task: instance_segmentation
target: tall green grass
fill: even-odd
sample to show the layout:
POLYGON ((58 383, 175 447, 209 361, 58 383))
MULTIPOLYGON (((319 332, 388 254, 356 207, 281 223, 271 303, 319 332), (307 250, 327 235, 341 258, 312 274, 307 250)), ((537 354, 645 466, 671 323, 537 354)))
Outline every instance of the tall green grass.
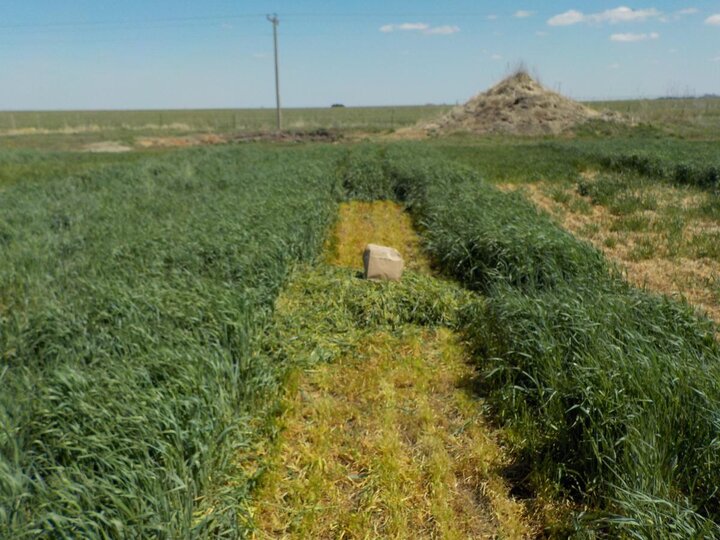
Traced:
POLYGON ((664 137, 639 137, 612 139, 575 141, 564 144, 569 152, 578 152, 587 163, 606 170, 623 173, 632 172, 657 181, 666 182, 682 186, 692 186, 715 192, 720 191, 720 162, 717 151, 717 141, 689 141, 664 137))
POLYGON ((203 536, 238 536, 238 502, 252 486, 252 477, 223 480, 237 454, 261 434, 261 411, 273 403, 268 397, 277 383, 277 368, 257 356, 257 339, 263 332, 276 295, 291 265, 315 256, 333 214, 333 150, 324 146, 311 150, 252 147, 182 152, 130 165, 108 167, 50 182, 30 181, 5 188, 0 201, 0 538, 177 538, 203 536))
POLYGON ((671 182, 680 185, 689 185, 712 191, 720 191, 720 164, 714 160, 709 162, 702 158, 689 161, 674 162, 659 155, 644 155, 636 153, 628 154, 602 155, 597 158, 600 165, 607 169, 615 171, 633 171, 642 175, 671 182))
MULTIPOLYGON (((457 321, 474 347, 483 374, 481 386, 496 414, 513 431, 529 476, 546 478, 593 511, 576 515, 577 530, 609 536, 676 538, 720 536, 720 355, 712 324, 694 315, 688 306, 627 286, 600 253, 561 230, 519 196, 498 192, 469 167, 454 164, 427 145, 356 146, 352 148, 254 145, 177 152, 128 164, 92 163, 63 172, 70 175, 49 183, 42 174, 25 182, 7 182, 0 199, 0 538, 103 537, 127 538, 232 537, 244 534, 240 501, 251 494, 258 470, 237 468, 237 458, 267 434, 266 415, 275 405, 284 362, 266 348, 272 304, 291 266, 316 255, 339 199, 394 198, 406 202, 438 267, 486 299, 467 303, 457 321)), ((396 309, 433 313, 435 303, 416 305, 400 294, 397 305, 383 303, 382 317, 392 317, 396 309)), ((574 176, 575 164, 563 170, 574 176)))
POLYGON ((643 176, 655 182, 663 182, 683 186, 691 186, 714 192, 720 192, 720 165, 716 141, 690 141, 641 132, 612 137, 582 137, 572 140, 543 140, 483 139, 456 137, 435 141, 431 144, 444 155, 472 167, 488 181, 505 183, 520 182, 524 183, 540 181, 551 183, 579 181, 581 172, 590 169, 598 169, 619 173, 632 173, 643 176))
POLYGON ((595 249, 565 233, 521 198, 495 190, 469 169, 426 154, 426 149, 409 146, 387 150, 385 167, 422 229, 427 248, 439 266, 469 287, 484 292, 488 301, 467 310, 465 328, 483 370, 482 387, 497 416, 516 434, 529 475, 552 480, 568 494, 595 511, 576 515, 578 532, 641 538, 699 538, 720 536, 720 364, 720 353, 712 323, 695 315, 689 306, 628 286, 595 249))
POLYGON ((98 169, 108 165, 127 165, 131 163, 147 159, 148 155, 134 154, 101 154, 79 153, 43 152, 24 150, 6 150, 0 152, 0 189, 19 182, 50 181, 61 179, 71 175, 92 174, 98 169))

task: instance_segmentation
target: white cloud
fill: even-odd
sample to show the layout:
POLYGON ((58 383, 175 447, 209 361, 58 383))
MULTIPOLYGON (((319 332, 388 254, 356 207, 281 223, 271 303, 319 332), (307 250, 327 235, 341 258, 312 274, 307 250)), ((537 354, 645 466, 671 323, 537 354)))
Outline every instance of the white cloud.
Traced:
POLYGON ((720 62, 720 56, 718 56, 716 57, 711 59, 712 62, 720 62))
POLYGON ((634 10, 627 7, 622 6, 620 7, 590 16, 591 17, 598 22, 607 22, 614 23, 625 22, 644 21, 650 18, 660 17, 661 12, 653 8, 649 9, 634 10))
POLYGON ((457 26, 446 25, 442 26, 428 28, 424 33, 430 35, 448 35, 456 33, 460 31, 460 28, 457 26))
POLYGON ((659 39, 660 35, 656 32, 650 33, 644 33, 640 34, 632 33, 625 33, 613 34, 609 37, 611 41, 620 42, 635 42, 651 40, 655 40, 659 39))
POLYGON ((605 23, 613 24, 627 22, 641 22, 653 18, 658 18, 663 14, 654 8, 636 10, 625 6, 621 6, 616 8, 592 14, 585 14, 577 10, 572 10, 556 15, 548 20, 547 23, 552 26, 566 26, 585 22, 598 24, 605 23))
POLYGON ((538 37, 546 37, 550 34, 548 32, 540 31, 536 31, 535 34, 538 37))
POLYGON ((486 17, 487 20, 497 20, 499 18, 498 15, 494 14, 491 14, 486 17))
POLYGON ((714 14, 709 17, 705 20, 705 24, 717 26, 720 26, 720 14, 714 14))
POLYGON ((269 55, 266 53, 254 53, 252 56, 257 59, 264 59, 268 57, 269 55))
POLYGON ((575 10, 571 10, 564 13, 557 15, 553 17, 547 21, 550 26, 564 26, 576 24, 582 22, 586 20, 586 16, 581 12, 575 10))
POLYGON ((390 24, 384 25, 379 28, 380 32, 387 33, 398 31, 420 32, 427 35, 448 35, 456 33, 460 31, 459 26, 447 25, 432 27, 425 23, 404 23, 400 24, 390 24))
POLYGON ((492 60, 498 61, 503 59, 502 55, 498 54, 493 54, 491 57, 492 60))
POLYGON ((608 69, 615 70, 619 69, 622 66, 618 63, 614 63, 609 65, 608 64, 608 69))
POLYGON ((398 25, 397 29, 403 31, 427 30, 429 27, 429 25, 422 23, 405 23, 398 25))
POLYGON ((423 31, 428 29, 429 25, 425 23, 404 23, 400 24, 388 24, 380 27, 380 31, 386 33, 397 31, 423 31))
POLYGON ((519 10, 515 12, 514 17, 519 18, 526 18, 531 17, 535 13, 532 11, 523 10, 519 10))
POLYGON ((673 13, 669 15, 664 15, 659 18, 660 21, 665 23, 679 20, 686 16, 693 15, 699 13, 699 9, 690 7, 678 10, 673 13))

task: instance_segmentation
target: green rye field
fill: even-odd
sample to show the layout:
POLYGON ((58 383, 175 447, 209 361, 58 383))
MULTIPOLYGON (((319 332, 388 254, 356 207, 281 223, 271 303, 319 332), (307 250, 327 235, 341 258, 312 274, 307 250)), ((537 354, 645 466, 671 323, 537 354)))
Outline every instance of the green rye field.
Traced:
POLYGON ((282 141, 235 142, 190 148, 131 148, 125 153, 88 153, 83 144, 165 134, 266 130, 273 112, 1 113, 0 140, 0 538, 266 538, 310 534, 412 538, 411 522, 427 537, 462 538, 462 531, 521 538, 720 538, 720 350, 719 339, 720 130, 713 100, 704 114, 674 114, 701 101, 602 104, 631 110, 642 120, 637 126, 594 125, 568 136, 536 138, 454 136, 402 141, 396 130, 441 113, 443 108, 371 109, 288 111, 288 126, 299 130, 338 129, 344 136, 332 142, 282 141), (344 247, 333 235, 344 208, 381 201, 398 205, 407 219, 393 218, 387 242, 399 242, 414 258, 402 283, 373 284, 358 278, 357 269, 337 263, 344 247), (298 431, 338 444, 310 450, 291 436, 298 431), (361 401, 363 384, 375 385, 393 406, 361 401), (338 501, 368 510, 336 521, 338 501), (427 504, 427 515, 407 515, 402 500, 427 504), (386 446, 370 435, 381 428, 398 436, 386 446), (340 419, 323 402, 354 413, 340 419), (368 405, 383 415, 360 416, 368 405), (335 422, 334 438, 321 434, 335 422), (392 236, 402 226, 416 231, 392 236))

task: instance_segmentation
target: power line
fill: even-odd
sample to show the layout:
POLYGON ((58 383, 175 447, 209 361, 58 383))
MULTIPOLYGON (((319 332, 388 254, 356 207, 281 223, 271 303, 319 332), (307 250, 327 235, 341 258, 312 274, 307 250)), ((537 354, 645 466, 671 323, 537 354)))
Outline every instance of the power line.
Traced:
MULTIPOLYGON (((266 16, 265 14, 253 13, 233 14, 206 16, 196 16, 148 19, 126 19, 90 21, 86 20, 42 23, 21 23, 0 25, 1 30, 44 28, 60 28, 106 26, 143 25, 159 23, 194 22, 202 21, 211 22, 224 21, 236 19, 258 19, 266 16)), ((292 13, 284 14, 285 18, 361 18, 441 17, 445 18, 452 17, 487 17, 490 13, 417 12, 413 13, 370 13, 292 13)))
POLYGON ((5 30, 11 29, 34 28, 57 28, 103 26, 144 25, 148 24, 161 23, 189 22, 202 21, 212 22, 217 21, 224 21, 232 19, 259 18, 264 16, 264 14, 234 14, 236 15, 180 17, 136 20, 127 19, 121 20, 87 21, 74 21, 43 23, 25 23, 6 25, 0 25, 0 29, 5 30))
MULTIPOLYGON (((38 44, 73 43, 104 43, 115 42, 104 35, 98 39, 90 36, 90 31, 100 30, 104 32, 140 32, 157 29, 170 31, 176 29, 200 29, 209 24, 224 23, 235 20, 253 20, 267 15, 257 13, 234 14, 160 18, 139 20, 125 19, 89 21, 71 21, 44 23, 24 23, 0 25, 0 29, 5 32, 5 38, 0 45, 11 46, 21 40, 32 39, 36 36, 41 36, 38 44), (53 35, 63 31, 62 39, 53 35), (74 31, 72 36, 64 35, 68 31, 74 31)), ((393 18, 436 17, 487 17, 484 13, 441 13, 437 12, 413 13, 323 13, 295 12, 282 16, 294 18, 311 17, 318 19, 325 18, 380 18, 389 19, 393 18)), ((339 33, 310 31, 283 33, 288 37, 302 37, 315 38, 323 36, 373 35, 375 31, 351 31, 343 30, 339 33)), ((228 32, 228 36, 247 37, 265 35, 245 32, 240 34, 228 32)), ((146 39, 138 34, 132 39, 146 39)), ((463 35, 471 35, 475 32, 463 32, 463 35)))

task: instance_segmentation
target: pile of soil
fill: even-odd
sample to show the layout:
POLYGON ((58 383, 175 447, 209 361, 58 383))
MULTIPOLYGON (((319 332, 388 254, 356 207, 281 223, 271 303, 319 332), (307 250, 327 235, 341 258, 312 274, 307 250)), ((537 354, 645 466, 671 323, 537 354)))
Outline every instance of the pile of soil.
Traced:
POLYGON ((615 113, 597 111, 545 88, 525 72, 518 72, 502 81, 491 89, 476 96, 463 105, 456 107, 436 122, 424 126, 429 132, 446 132, 463 131, 481 134, 506 134, 529 135, 558 134, 569 130, 591 120, 623 121, 622 115, 615 113))

